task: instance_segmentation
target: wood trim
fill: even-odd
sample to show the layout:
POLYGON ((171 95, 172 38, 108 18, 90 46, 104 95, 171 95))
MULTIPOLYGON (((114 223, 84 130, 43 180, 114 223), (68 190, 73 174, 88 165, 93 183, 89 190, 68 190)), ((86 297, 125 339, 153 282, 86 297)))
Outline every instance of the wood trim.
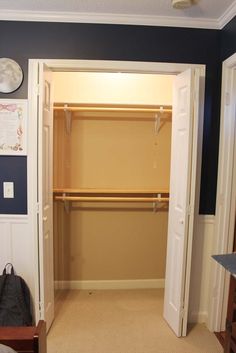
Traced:
POLYGON ((225 337, 225 331, 220 331, 222 332, 214 332, 215 335, 218 340, 222 346, 223 347, 224 347, 225 337))
POLYGON ((224 345, 224 352, 227 353, 236 353, 235 334, 235 324, 236 326, 235 317, 235 313, 236 285, 236 280, 231 274, 230 279, 230 284, 228 300, 227 314, 226 323, 226 329, 224 345))
POLYGON ((46 325, 45 321, 40 320, 37 326, 21 327, 0 327, 0 341, 1 343, 10 347, 20 353, 46 353, 46 325))

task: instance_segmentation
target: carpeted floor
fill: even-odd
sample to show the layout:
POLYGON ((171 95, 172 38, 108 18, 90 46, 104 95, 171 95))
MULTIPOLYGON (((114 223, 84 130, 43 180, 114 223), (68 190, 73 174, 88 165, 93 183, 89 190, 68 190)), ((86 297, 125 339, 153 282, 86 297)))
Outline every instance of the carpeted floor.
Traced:
POLYGON ((187 338, 176 338, 176 337, 162 318, 163 296, 163 290, 157 289, 149 289, 151 290, 87 291, 62 291, 57 294, 56 309, 56 317, 48 336, 48 353, 222 353, 223 350, 214 335, 207 330, 204 325, 197 325, 190 327, 187 338))

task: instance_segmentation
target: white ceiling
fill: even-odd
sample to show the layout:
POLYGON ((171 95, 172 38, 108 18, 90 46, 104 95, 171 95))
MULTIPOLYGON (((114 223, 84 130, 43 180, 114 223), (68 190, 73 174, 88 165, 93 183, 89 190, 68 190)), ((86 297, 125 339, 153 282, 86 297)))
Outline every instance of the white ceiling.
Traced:
POLYGON ((188 9, 182 10, 173 9, 171 5, 171 0, 65 0, 0 0, 0 20, 23 20, 73 22, 116 23, 151 25, 178 26, 182 27, 221 28, 231 19, 236 15, 236 0, 195 0, 195 5, 188 9))

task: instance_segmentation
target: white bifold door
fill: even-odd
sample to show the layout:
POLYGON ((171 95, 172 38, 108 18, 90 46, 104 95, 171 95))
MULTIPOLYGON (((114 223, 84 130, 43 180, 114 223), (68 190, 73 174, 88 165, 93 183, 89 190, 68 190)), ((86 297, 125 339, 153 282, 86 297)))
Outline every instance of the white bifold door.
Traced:
MULTIPOLYGON (((164 317, 177 336, 186 336, 187 323, 191 255, 195 198, 195 188, 197 153, 197 137, 199 94, 199 83, 194 71, 191 69, 176 76, 174 88, 172 136, 170 195, 167 260, 165 290, 164 317)), ((39 206, 38 225, 39 252, 40 294, 41 317, 47 321, 47 330, 51 326, 54 316, 54 289, 53 266, 53 192, 52 188, 53 176, 53 113, 52 90, 52 73, 44 64, 40 63, 38 73, 39 94, 38 99, 38 202, 39 206)))
POLYGON ((46 321, 48 331, 54 318, 54 285, 53 262, 53 113, 52 90, 52 74, 48 68, 43 64, 39 66, 39 81, 38 100, 39 104, 38 109, 38 189, 39 215, 39 243, 40 251, 39 262, 40 284, 39 288, 40 306, 40 317, 46 321))
POLYGON ((187 326, 191 260, 194 216, 197 152, 199 89, 199 80, 196 76, 192 68, 176 76, 173 89, 172 139, 171 152, 170 195, 168 227, 168 235, 166 268, 165 287, 164 310, 164 317, 172 329, 178 337, 186 335, 187 326))

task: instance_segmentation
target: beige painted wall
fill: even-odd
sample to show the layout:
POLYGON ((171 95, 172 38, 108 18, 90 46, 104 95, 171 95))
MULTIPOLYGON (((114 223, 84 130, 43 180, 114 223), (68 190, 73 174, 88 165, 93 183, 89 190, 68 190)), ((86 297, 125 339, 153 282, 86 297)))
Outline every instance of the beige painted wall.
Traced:
POLYGON ((56 227, 57 234, 56 239, 56 280, 111 280, 134 279, 147 279, 164 278, 165 266, 166 240, 167 218, 167 212, 159 212, 155 213, 150 209, 141 209, 137 210, 130 208, 127 211, 123 206, 118 210, 109 206, 94 208, 94 204, 87 205, 87 210, 75 209, 68 214, 64 212, 62 204, 57 205, 58 211, 58 218, 59 223, 56 227))
MULTIPOLYGON (((73 204, 69 213, 65 212, 63 204, 56 202, 54 208, 55 280, 97 280, 146 279, 163 279, 165 274, 165 261, 168 214, 167 210, 154 212, 151 204, 146 205, 128 204, 73 204)), ((73 118, 71 134, 66 134, 63 112, 55 114, 54 127, 54 187, 133 188, 169 188, 171 122, 163 124, 157 136, 154 130, 154 121, 140 121, 126 114, 118 117, 114 115, 103 119, 81 119, 76 113, 73 118)))
POLYGON ((148 189, 152 188, 169 189, 170 157, 170 122, 165 123, 158 135, 154 135, 154 121, 145 122, 136 120, 130 121, 88 120, 78 120, 74 119, 73 124, 70 141, 70 153, 67 154, 68 158, 66 162, 66 167, 71 171, 66 173, 70 179, 69 186, 76 188, 80 187, 87 188, 129 188, 133 189, 144 188, 148 189))
POLYGON ((170 75, 142 74, 112 73, 66 72, 53 72, 54 90, 54 102, 75 103, 97 103, 132 104, 151 104, 172 105, 172 86, 174 76, 170 75))

